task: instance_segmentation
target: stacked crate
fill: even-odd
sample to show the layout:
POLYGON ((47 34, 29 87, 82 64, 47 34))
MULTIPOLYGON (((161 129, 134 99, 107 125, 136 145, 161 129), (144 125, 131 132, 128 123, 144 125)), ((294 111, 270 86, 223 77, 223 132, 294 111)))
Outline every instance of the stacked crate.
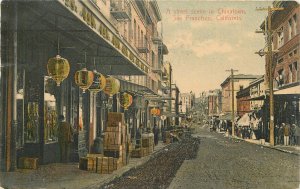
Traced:
POLYGON ((108 115, 107 127, 106 127, 104 139, 104 156, 109 157, 115 158, 114 162, 116 162, 115 168, 118 168, 122 166, 122 165, 126 165, 126 143, 127 135, 125 123, 124 114, 115 112, 109 112, 108 115))
POLYGON ((87 154, 87 156, 85 157, 81 157, 79 163, 79 169, 84 170, 92 171, 96 171, 96 162, 98 157, 103 157, 103 154, 87 154))
POLYGON ((29 157, 20 157, 18 160, 18 168, 23 169, 38 169, 39 164, 38 159, 39 158, 29 157))
POLYGON ((110 157, 98 157, 96 163, 96 172, 102 174, 109 174, 113 172, 114 168, 114 158, 110 157))
POLYGON ((146 156, 152 153, 153 153, 154 145, 154 135, 151 133, 147 133, 149 134, 142 134, 141 143, 141 148, 134 149, 131 153, 131 156, 134 157, 138 158, 146 156))

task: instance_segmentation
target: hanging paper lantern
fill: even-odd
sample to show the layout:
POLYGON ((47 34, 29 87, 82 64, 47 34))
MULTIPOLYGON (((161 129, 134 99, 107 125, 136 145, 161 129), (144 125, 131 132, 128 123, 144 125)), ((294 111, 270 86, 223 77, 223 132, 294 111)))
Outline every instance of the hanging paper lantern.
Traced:
POLYGON ((48 74, 57 84, 57 86, 60 86, 60 83, 65 79, 68 77, 70 70, 70 66, 68 60, 63 58, 59 55, 56 55, 58 56, 49 59, 47 64, 47 68, 48 74))
POLYGON ((90 86, 88 90, 91 92, 96 93, 104 89, 106 85, 106 80, 105 76, 104 76, 100 73, 95 70, 93 71, 94 77, 93 82, 91 86, 90 86))
POLYGON ((118 93, 120 88, 120 82, 119 80, 112 77, 108 77, 107 79, 106 77, 106 85, 104 89, 104 93, 109 95, 111 96, 118 93))
POLYGON ((91 85, 92 85, 94 77, 94 75, 92 71, 89 71, 85 68, 84 68, 80 70, 75 73, 75 81, 76 85, 77 85, 83 90, 83 94, 87 88, 88 89, 91 85))
POLYGON ((125 110, 129 109, 127 108, 130 107, 133 101, 132 95, 131 95, 127 93, 122 93, 120 96, 120 104, 125 110))
POLYGON ((160 116, 160 112, 161 113, 160 109, 157 109, 156 112, 155 116, 156 114, 156 116, 160 116))
POLYGON ((152 108, 150 112, 153 116, 159 116, 161 111, 159 110, 161 109, 156 108, 152 108))
POLYGON ((152 108, 150 112, 152 115, 156 115, 157 109, 156 108, 152 108))

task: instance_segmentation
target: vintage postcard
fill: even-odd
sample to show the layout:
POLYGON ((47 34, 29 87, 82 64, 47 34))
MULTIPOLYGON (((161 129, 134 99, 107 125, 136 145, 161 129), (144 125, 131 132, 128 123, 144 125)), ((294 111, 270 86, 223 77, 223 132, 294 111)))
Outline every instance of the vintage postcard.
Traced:
POLYGON ((1 17, 0 104, 0 189, 166 189, 233 189, 237 188, 278 189, 300 189, 300 55, 300 7, 298 1, 190 0, 2 0, 0 9, 1 17))

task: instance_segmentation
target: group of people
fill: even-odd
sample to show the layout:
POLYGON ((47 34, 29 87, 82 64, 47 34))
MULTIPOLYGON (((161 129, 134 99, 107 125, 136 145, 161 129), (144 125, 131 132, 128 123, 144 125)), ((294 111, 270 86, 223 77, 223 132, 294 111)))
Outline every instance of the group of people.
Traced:
POLYGON ((251 134, 252 136, 252 128, 251 130, 250 126, 246 127, 239 127, 235 126, 235 130, 236 136, 240 137, 244 139, 252 139, 251 134))
POLYGON ((284 123, 280 124, 282 125, 275 125, 274 131, 275 141, 275 145, 299 145, 300 143, 300 128, 294 124, 284 123))

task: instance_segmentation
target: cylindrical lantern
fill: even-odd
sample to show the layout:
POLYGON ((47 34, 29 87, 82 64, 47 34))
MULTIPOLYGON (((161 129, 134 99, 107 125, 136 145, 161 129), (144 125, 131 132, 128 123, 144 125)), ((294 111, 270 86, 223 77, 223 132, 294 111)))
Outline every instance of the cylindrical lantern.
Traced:
POLYGON ((76 85, 77 85, 83 90, 83 94, 87 88, 88 89, 91 85, 92 85, 94 77, 94 75, 92 71, 89 71, 85 68, 84 68, 80 70, 75 73, 75 81, 76 85))
POLYGON ((104 89, 106 85, 106 80, 105 76, 104 76, 100 73, 95 70, 93 71, 94 77, 93 82, 91 86, 90 86, 88 90, 91 92, 96 93, 104 89))
POLYGON ((132 95, 131 95, 127 93, 122 93, 120 96, 120 104, 125 110, 129 109, 127 108, 130 107, 133 101, 132 95))
POLYGON ((109 95, 111 96, 118 93, 120 88, 120 82, 119 80, 112 77, 108 77, 107 79, 106 77, 106 85, 104 89, 104 93, 109 95))
POLYGON ((65 79, 68 77, 70 70, 70 66, 68 60, 63 58, 59 55, 56 55, 58 56, 49 59, 47 64, 47 68, 48 74, 57 84, 57 86, 60 86, 60 83, 65 79))

